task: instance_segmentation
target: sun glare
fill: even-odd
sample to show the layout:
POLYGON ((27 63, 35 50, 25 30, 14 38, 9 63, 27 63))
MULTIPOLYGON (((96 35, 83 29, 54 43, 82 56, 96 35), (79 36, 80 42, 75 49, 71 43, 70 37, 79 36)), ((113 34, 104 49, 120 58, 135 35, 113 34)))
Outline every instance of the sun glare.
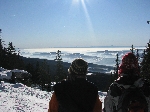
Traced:
POLYGON ((72 0, 72 5, 81 6, 82 6, 82 7, 84 11, 85 17, 87 21, 87 25, 91 36, 93 38, 95 38, 95 34, 93 28, 92 22, 91 21, 90 16, 88 12, 87 6, 85 5, 89 4, 89 0, 72 0))
POLYGON ((84 2, 84 0, 73 0, 73 4, 79 3, 80 2, 84 2))
POLYGON ((85 15, 87 20, 88 27, 91 34, 91 37, 95 37, 95 36, 92 23, 90 17, 89 12, 88 14, 88 10, 86 6, 86 5, 87 2, 88 4, 88 0, 72 0, 79 3, 80 2, 81 3, 84 10, 85 15), (85 3, 85 2, 86 2, 86 3, 85 3))
POLYGON ((72 0, 72 3, 75 4, 80 3, 78 2, 82 0, 80 0, 72 0))

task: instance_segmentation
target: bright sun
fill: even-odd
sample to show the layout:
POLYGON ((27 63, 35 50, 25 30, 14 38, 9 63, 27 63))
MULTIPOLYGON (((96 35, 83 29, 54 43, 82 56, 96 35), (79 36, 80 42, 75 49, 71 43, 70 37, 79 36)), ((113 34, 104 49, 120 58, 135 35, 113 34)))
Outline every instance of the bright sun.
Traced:
POLYGON ((73 0, 74 3, 81 2, 79 1, 83 2, 85 0, 73 0))
POLYGON ((79 0, 73 0, 73 3, 79 2, 79 0))

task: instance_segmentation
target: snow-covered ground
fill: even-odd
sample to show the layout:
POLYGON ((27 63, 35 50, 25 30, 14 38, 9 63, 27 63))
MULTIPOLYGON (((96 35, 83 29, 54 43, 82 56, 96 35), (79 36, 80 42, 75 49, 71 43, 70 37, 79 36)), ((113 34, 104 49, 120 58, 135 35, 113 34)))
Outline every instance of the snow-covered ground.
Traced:
MULTIPOLYGON (((1 81, 0 88, 0 112, 46 112, 48 110, 48 106, 52 93, 50 92, 42 91, 38 89, 30 88, 32 87, 27 87, 27 86, 20 83, 13 84, 7 83, 6 83, 3 81, 1 81)), ((104 97, 105 97, 103 93, 99 91, 99 93, 101 101, 103 101, 104 97)))
POLYGON ((12 84, 8 83, 4 83, 2 80, 0 87, 0 112, 46 112, 48 108, 48 103, 51 97, 51 93, 50 92, 42 91, 38 89, 30 88, 32 87, 27 87, 27 86, 20 83, 12 84))
MULTIPOLYGON (((52 93, 50 92, 42 91, 36 88, 27 87, 27 86, 20 83, 13 84, 7 83, 3 81, 1 81, 0 84, 0 112, 47 112, 49 103, 52 93)), ((103 102, 104 96, 105 98, 106 93, 103 93, 99 91, 100 100, 103 102)), ((5 69, 3 72, 5 71, 5 74, 7 74, 7 72, 5 69)), ((1 70, 0 75, 2 74, 2 71, 1 70)), ((9 69, 8 72, 10 72, 9 69)))

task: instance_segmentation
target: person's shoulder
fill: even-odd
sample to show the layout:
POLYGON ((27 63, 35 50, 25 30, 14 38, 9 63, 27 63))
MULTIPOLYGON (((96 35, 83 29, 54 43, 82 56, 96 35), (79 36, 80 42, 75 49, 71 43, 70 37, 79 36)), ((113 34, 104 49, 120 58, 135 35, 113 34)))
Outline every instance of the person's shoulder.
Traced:
POLYGON ((141 78, 141 82, 142 82, 144 87, 150 88, 150 83, 147 79, 141 78))
POLYGON ((115 80, 114 81, 111 85, 115 85, 118 84, 116 85, 120 84, 124 84, 125 81, 126 83, 127 77, 126 76, 122 76, 120 77, 115 80))
POLYGON ((150 82, 146 79, 142 78, 142 80, 144 83, 145 84, 148 86, 150 86, 150 82))
POLYGON ((115 81, 119 84, 126 85, 133 85, 135 81, 139 80, 141 77, 135 74, 136 75, 132 74, 133 75, 128 74, 124 74, 115 81))
POLYGON ((98 86, 94 83, 90 81, 86 80, 87 83, 87 87, 92 89, 96 91, 98 91, 98 86))
POLYGON ((89 89, 93 90, 98 91, 98 89, 97 85, 90 81, 86 79, 80 79, 82 78, 78 79, 74 82, 78 84, 76 85, 83 85, 81 86, 85 88, 83 89, 89 89))
POLYGON ((95 83, 88 80, 85 80, 87 84, 93 86, 97 87, 95 83))
POLYGON ((53 88, 54 88, 54 91, 58 89, 60 89, 64 87, 64 86, 69 84, 71 82, 67 80, 62 80, 62 81, 55 84, 53 88))
POLYGON ((95 86, 96 85, 92 82, 88 80, 85 80, 88 84, 93 85, 95 86))

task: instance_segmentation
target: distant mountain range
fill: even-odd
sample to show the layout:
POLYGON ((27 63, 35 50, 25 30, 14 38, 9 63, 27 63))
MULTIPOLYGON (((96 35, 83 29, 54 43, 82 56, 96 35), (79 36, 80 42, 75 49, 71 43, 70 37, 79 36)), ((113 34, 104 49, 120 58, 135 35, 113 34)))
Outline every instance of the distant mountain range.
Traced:
MULTIPOLYGON (((51 48, 115 48, 122 47, 120 48, 129 47, 130 48, 132 46, 117 46, 112 45, 108 46, 91 46, 87 47, 89 46, 83 47, 79 46, 81 47, 76 46, 72 47, 48 47, 51 48)), ((144 46, 133 46, 136 47, 146 47, 144 46)))

